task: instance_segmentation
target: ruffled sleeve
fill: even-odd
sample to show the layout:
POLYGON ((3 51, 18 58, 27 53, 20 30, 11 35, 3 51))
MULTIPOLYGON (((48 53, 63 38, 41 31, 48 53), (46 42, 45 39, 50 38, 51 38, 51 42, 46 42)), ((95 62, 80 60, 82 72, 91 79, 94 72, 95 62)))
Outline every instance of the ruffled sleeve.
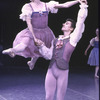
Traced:
POLYGON ((55 1, 51 1, 47 3, 46 3, 48 11, 52 13, 57 13, 58 11, 58 9, 54 8, 55 5, 60 3, 55 1))
POLYGON ((40 53, 45 59, 50 60, 52 59, 53 52, 54 44, 53 46, 54 40, 52 40, 51 45, 50 49, 49 47, 48 49, 43 43, 41 46, 37 46, 39 47, 39 51, 40 53))
POLYGON ((93 46, 94 46, 95 37, 94 39, 93 37, 90 41, 90 45, 93 46))
POLYGON ((19 18, 23 20, 24 22, 26 19, 26 17, 30 18, 31 20, 32 10, 29 4, 28 3, 24 5, 21 10, 22 13, 19 15, 19 18))

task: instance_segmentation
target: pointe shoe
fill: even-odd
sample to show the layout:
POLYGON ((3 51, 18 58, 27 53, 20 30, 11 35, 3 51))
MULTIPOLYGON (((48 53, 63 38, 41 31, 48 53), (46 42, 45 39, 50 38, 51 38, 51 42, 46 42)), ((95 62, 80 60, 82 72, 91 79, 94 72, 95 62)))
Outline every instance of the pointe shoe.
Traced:
POLYGON ((31 62, 33 61, 28 61, 27 63, 29 67, 30 71, 31 70, 34 68, 35 63, 31 62))
POLYGON ((8 49, 4 50, 3 49, 2 54, 7 54, 11 57, 13 57, 11 58, 15 57, 15 54, 12 50, 12 48, 8 49))

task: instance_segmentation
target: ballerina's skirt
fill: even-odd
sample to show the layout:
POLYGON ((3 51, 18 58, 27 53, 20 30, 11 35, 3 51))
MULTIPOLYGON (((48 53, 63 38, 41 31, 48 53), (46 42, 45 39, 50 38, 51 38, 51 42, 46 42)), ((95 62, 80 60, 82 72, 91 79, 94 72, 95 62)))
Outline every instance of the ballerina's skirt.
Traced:
POLYGON ((88 64, 91 66, 99 66, 99 49, 97 48, 93 48, 90 53, 88 60, 88 64))
MULTIPOLYGON (((35 56, 40 57, 41 57, 41 53, 40 55, 38 48, 35 46, 34 41, 32 34, 27 27, 26 29, 25 29, 18 33, 18 34, 15 39, 13 43, 13 47, 14 47, 19 44, 22 43, 26 44, 27 46, 27 47, 23 52, 19 53, 16 54, 22 56, 26 58, 35 56)), ((35 36, 39 39, 43 41, 48 48, 51 46, 51 42, 54 38, 54 36, 52 30, 48 27, 44 29, 34 29, 35 36)))

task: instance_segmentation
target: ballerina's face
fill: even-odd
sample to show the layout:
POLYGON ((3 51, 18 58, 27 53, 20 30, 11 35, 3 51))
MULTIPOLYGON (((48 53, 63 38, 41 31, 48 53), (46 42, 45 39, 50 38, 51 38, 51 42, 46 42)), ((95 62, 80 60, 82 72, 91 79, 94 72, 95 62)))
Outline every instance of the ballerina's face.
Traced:
POLYGON ((96 35, 99 36, 99 28, 97 28, 96 31, 96 35))
POLYGON ((41 1, 39 0, 29 0, 34 2, 35 1, 41 1))

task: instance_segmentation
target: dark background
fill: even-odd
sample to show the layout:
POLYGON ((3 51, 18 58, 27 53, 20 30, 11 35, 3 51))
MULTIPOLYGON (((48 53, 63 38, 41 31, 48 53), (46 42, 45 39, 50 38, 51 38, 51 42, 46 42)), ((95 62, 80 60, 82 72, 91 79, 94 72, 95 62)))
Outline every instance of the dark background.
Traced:
MULTIPOLYGON (((12 47, 12 44, 14 39, 18 32, 19 32, 25 28, 26 28, 26 23, 19 19, 19 14, 21 14, 21 9, 24 4, 30 2, 29 0, 0 0, 0 46, 2 46, 4 50, 5 49, 12 47)), ((87 66, 87 62, 88 56, 84 56, 84 52, 87 47, 89 43, 90 39, 96 36, 95 33, 96 28, 99 26, 99 10, 99 4, 98 0, 88 0, 88 6, 89 4, 88 12, 88 16, 85 22, 85 30, 82 38, 78 44, 74 52, 70 61, 70 65, 73 66, 87 66)), ((59 12, 56 14, 49 14, 49 26, 53 31, 56 37, 57 36, 60 34, 62 34, 61 30, 62 24, 67 18, 71 18, 75 20, 76 22, 77 14, 77 13, 79 9, 79 4, 78 4, 66 9, 59 9, 59 12)), ((0 58, 1 62, 5 65, 10 66, 27 66, 26 62, 31 59, 27 58, 27 59, 23 57, 17 56, 15 58, 11 58, 7 55, 4 55, 0 54, 0 58)), ((43 66, 48 66, 48 62, 50 61, 47 61, 42 58, 41 58, 37 61, 36 65, 38 66, 42 66, 40 65, 43 64, 43 66)), ((55 0, 58 1, 61 3, 68 1, 66 0, 55 0)), ((40 0, 43 1, 51 1, 49 0, 40 0)), ((88 53, 89 56, 89 53, 91 49, 90 49, 88 53)), ((1 53, 2 49, 1 49, 0 53, 1 53)))

